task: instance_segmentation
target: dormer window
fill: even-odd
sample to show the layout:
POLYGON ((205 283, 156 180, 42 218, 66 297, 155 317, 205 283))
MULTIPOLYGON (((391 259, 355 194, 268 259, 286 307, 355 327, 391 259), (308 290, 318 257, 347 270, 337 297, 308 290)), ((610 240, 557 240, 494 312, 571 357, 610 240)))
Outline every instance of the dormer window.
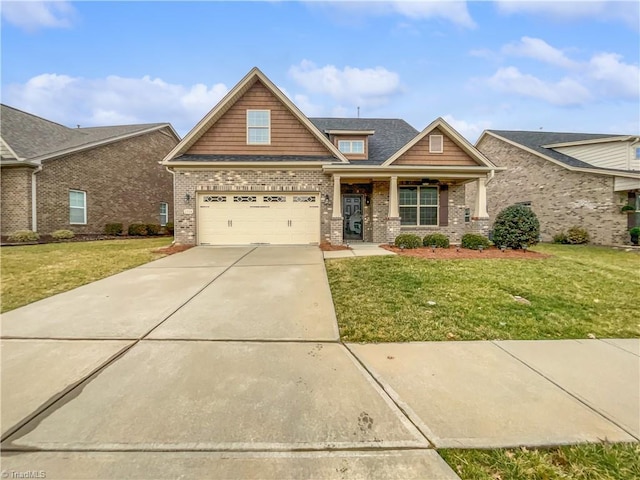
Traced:
POLYGON ((429 153, 443 153, 443 135, 438 135, 432 134, 434 135, 429 135, 429 153))
POLYGON ((270 144, 270 110, 247 110, 247 144, 252 145, 266 145, 270 144))
POLYGON ((364 149, 364 140, 338 140, 338 147, 341 152, 347 154, 364 154, 365 150, 364 149))

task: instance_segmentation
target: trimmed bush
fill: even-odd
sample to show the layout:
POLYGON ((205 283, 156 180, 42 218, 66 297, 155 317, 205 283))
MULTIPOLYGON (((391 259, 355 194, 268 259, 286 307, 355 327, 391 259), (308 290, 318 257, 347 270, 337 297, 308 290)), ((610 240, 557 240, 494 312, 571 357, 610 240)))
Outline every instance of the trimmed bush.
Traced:
POLYGON ((565 232, 561 232, 553 236, 553 243, 558 244, 567 244, 568 242, 567 234, 565 232))
POLYGON ((448 238, 446 235, 439 233, 427 234, 423 239, 423 245, 429 247, 434 245, 439 248, 449 248, 450 243, 448 238))
POLYGON ((73 231, 63 229, 52 232, 51 236, 55 239, 58 240, 72 239, 75 235, 73 231))
POLYGON ((540 226, 536 214, 529 208, 525 206, 516 204, 505 208, 497 215, 493 227, 493 242, 496 246, 503 247, 509 247, 515 249, 519 249, 523 246, 534 245, 538 243, 540 232, 540 226))
POLYGON ((128 230, 128 235, 133 236, 146 236, 147 234, 147 224, 133 223, 129 225, 128 230))
POLYGON ((114 236, 121 235, 123 231, 123 224, 121 223, 110 223, 105 225, 105 234, 114 236))
POLYGON ((418 235, 412 234, 401 234, 396 237, 394 242, 397 247, 403 247, 409 249, 414 249, 422 246, 422 239, 418 235))
POLYGON ((174 233, 174 223, 172 222, 168 222, 165 227, 167 233, 173 235, 174 233))
POLYGON ((8 236, 8 241, 14 243, 18 243, 35 242, 39 240, 40 236, 37 232, 34 232, 30 230, 19 230, 12 233, 8 236))
POLYGON ((578 244, 585 244, 589 242, 589 235, 586 229, 576 226, 572 226, 574 227, 569 228, 566 235, 567 237, 567 243, 575 245, 578 244))
POLYGON ((155 236, 160 234, 161 228, 162 227, 158 224, 147 224, 146 227, 147 231, 147 235, 151 236, 155 236))
POLYGON ((478 250, 481 245, 484 248, 488 248, 490 245, 490 241, 484 236, 480 234, 468 233, 464 234, 461 240, 461 244, 462 248, 466 248, 471 249, 478 250))

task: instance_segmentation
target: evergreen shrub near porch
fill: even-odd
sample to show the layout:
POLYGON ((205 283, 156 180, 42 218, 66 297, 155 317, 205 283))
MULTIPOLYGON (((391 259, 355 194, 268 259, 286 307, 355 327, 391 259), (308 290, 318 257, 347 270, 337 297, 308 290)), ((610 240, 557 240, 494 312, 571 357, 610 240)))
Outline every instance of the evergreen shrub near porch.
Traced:
POLYGON ((493 241, 496 246, 517 249, 537 244, 540 233, 540 226, 536 214, 527 206, 517 204, 504 208, 496 217, 493 228, 493 241))
POLYGON ((427 234, 423 239, 423 245, 428 247, 433 246, 440 248, 449 248, 450 242, 447 236, 443 234, 439 233, 427 234))
POLYGON ((399 234, 395 239, 395 246, 402 248, 413 249, 421 247, 423 245, 422 240, 418 235, 412 234, 399 234))

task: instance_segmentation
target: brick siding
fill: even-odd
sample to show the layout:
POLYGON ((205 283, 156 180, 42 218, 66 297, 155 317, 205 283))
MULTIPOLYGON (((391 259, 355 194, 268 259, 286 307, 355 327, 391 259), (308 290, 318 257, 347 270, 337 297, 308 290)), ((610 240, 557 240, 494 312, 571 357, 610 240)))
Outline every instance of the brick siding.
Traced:
POLYGON ((25 167, 3 167, 0 172, 1 190, 0 204, 1 216, 1 231, 2 235, 7 235, 17 230, 30 230, 32 226, 31 223, 31 180, 33 168, 25 167))
POLYGON ((39 233, 49 233, 58 229, 68 229, 80 234, 103 233, 106 223, 123 223, 125 228, 131 223, 160 223, 160 202, 166 202, 169 207, 169 221, 172 221, 173 189, 172 175, 159 162, 177 143, 176 138, 164 129, 44 162, 43 170, 36 175, 37 185, 38 229, 39 233), (69 221, 69 190, 86 191, 87 225, 71 225, 69 221))
MULTIPOLYGON (((531 207, 538 217, 541 227, 541 241, 551 241, 554 235, 575 225, 584 228, 589 232, 592 243, 606 245, 630 243, 627 231, 627 216, 620 213, 620 207, 626 203, 627 192, 613 192, 614 177, 580 172, 573 172, 493 137, 485 136, 478 146, 479 150, 498 166, 508 167, 506 171, 496 173, 495 178, 487 184, 487 199, 489 215, 493 219, 503 208, 518 202, 531 202, 531 207)), ((469 185, 466 194, 469 205, 473 205, 475 197, 475 185, 469 185)))

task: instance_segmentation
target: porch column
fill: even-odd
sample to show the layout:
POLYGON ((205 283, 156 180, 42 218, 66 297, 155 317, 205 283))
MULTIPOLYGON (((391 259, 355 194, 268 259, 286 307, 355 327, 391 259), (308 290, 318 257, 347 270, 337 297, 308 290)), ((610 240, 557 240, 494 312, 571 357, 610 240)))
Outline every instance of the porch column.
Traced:
POLYGON ((478 178, 476 182, 477 189, 476 193, 475 206, 473 217, 475 219, 488 219, 489 217, 487 209, 486 190, 486 178, 478 178))
POLYGON ((398 185, 397 176, 391 176, 390 180, 389 201, 389 211, 388 218, 399 218, 398 195, 398 185))
POLYGON ((332 216, 331 221, 330 240, 332 245, 341 245, 343 242, 343 227, 341 191, 341 177, 337 175, 333 175, 334 185, 333 193, 332 216))

